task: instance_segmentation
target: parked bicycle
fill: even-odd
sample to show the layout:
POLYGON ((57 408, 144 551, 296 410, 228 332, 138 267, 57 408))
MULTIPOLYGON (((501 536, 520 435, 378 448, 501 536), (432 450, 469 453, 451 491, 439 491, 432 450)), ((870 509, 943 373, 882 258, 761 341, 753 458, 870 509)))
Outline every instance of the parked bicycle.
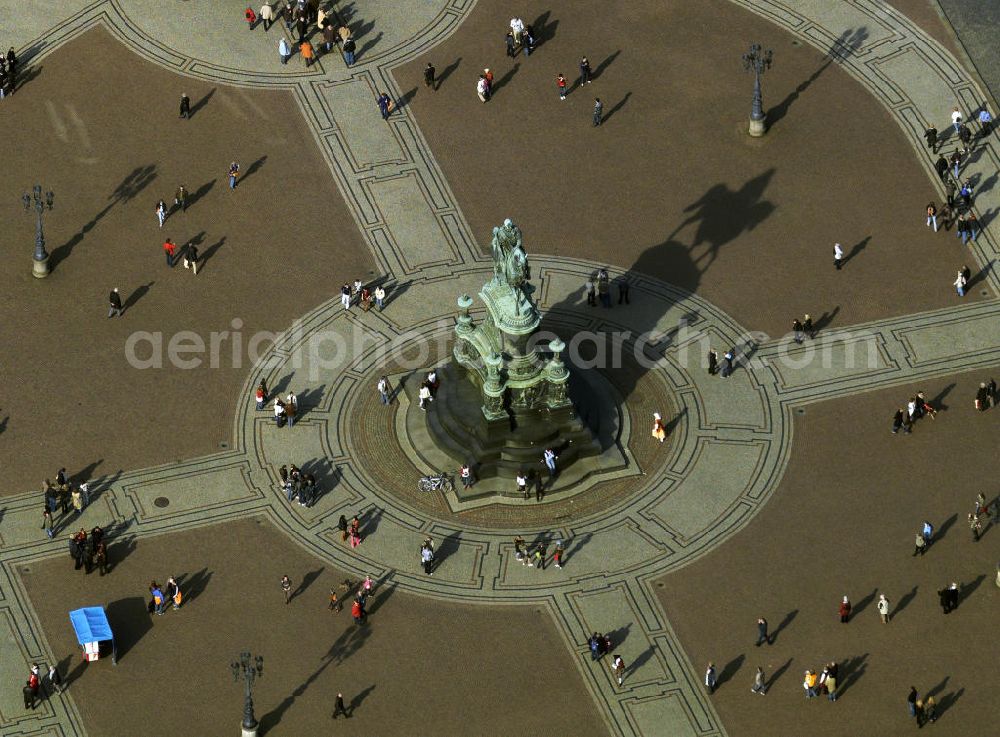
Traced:
POLYGON ((418 491, 435 491, 440 490, 449 492, 454 490, 454 484, 452 478, 444 472, 441 472, 436 475, 423 476, 418 482, 418 491))

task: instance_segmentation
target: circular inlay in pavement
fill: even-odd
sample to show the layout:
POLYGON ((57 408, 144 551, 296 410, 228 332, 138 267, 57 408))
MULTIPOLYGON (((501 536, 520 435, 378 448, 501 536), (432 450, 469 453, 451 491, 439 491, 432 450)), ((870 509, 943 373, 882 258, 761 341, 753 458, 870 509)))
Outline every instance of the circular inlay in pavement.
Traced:
POLYGON ((167 507, 170 503, 169 499, 161 496, 156 498, 153 503, 155 507, 163 508, 167 507))

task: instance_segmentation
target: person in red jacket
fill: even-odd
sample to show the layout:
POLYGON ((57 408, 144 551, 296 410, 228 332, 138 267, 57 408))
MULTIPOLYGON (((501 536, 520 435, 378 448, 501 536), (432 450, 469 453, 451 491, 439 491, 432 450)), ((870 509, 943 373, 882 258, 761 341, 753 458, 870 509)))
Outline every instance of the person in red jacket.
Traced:
POLYGON ((174 264, 173 260, 176 250, 176 246, 169 237, 163 244, 163 249, 165 253, 167 265, 172 268, 174 264))
POLYGON ((557 77, 556 81, 560 99, 565 101, 566 97, 566 81, 564 75, 560 73, 557 77))
POLYGON ((248 6, 245 12, 245 18, 248 23, 249 30, 253 30, 255 26, 257 21, 257 17, 255 13, 252 8, 248 6))
POLYGON ((847 623, 849 619, 852 607, 847 596, 845 595, 839 607, 840 623, 847 623))

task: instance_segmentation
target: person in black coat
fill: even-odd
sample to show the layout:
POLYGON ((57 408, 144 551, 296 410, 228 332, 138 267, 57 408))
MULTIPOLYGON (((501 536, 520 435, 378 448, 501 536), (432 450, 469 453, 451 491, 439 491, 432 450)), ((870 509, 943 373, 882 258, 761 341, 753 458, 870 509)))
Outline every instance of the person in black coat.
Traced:
POLYGON ((179 117, 186 119, 190 117, 190 98, 185 94, 183 92, 180 101, 180 113, 179 117))
POLYGON ((110 309, 107 317, 110 318, 113 316, 122 316, 123 310, 121 299, 117 288, 114 288, 109 295, 109 301, 110 309))

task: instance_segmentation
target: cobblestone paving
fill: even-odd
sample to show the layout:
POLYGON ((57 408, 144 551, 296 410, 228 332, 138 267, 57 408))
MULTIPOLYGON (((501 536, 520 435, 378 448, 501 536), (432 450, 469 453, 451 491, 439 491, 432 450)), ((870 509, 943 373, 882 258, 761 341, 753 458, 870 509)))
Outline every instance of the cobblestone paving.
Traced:
MULTIPOLYGON (((390 70, 455 29, 472 3, 419 4, 421 11, 395 19, 381 41, 350 70, 335 57, 296 72, 266 67, 270 39, 255 35, 256 52, 219 44, 191 47, 154 14, 156 42, 132 16, 154 4, 106 2, 88 4, 69 21, 30 35, 37 16, 30 13, 22 30, 36 64, 55 46, 96 22, 103 24, 141 55, 181 74, 251 86, 290 86, 379 266, 406 289, 385 316, 346 314, 333 303, 304 316, 248 378, 246 395, 260 373, 311 388, 304 418, 295 428, 280 430, 245 406, 237 407, 232 451, 162 467, 130 472, 108 484, 83 520, 128 520, 132 534, 142 538, 254 515, 263 516, 314 556, 353 573, 393 574, 401 590, 428 597, 485 603, 537 602, 546 604, 612 734, 720 735, 727 733, 651 587, 651 579, 696 560, 743 528, 763 506, 783 474, 792 441, 792 413, 803 404, 996 362, 1000 343, 997 301, 993 300, 858 327, 831 348, 831 360, 791 373, 777 354, 811 349, 749 342, 741 325, 703 299, 634 273, 630 278, 643 299, 603 320, 605 327, 655 326, 666 339, 656 371, 688 412, 677 426, 667 469, 607 509, 551 529, 500 529, 459 524, 448 515, 429 515, 370 481, 351 444, 350 418, 343 416, 376 364, 357 336, 388 344, 402 335, 433 335, 451 312, 451 298, 483 282, 483 257, 407 107, 386 126, 373 126, 355 112, 370 108, 374 89, 388 88, 401 100, 390 70), (274 468, 291 456, 341 466, 329 489, 310 510, 291 509, 276 490, 274 468), (512 534, 560 535, 570 543, 563 578, 541 582, 510 562, 512 534), (685 345, 676 330, 683 319, 721 345, 741 346, 740 366, 732 378, 707 390, 704 370, 683 358, 685 345), (632 670, 624 688, 616 689, 606 668, 590 663, 584 639, 590 630, 628 632, 619 649, 632 670), (356 555, 347 555, 335 532, 336 518, 344 511, 362 510, 379 528, 356 555), (427 533, 454 545, 432 585, 415 569, 415 550, 427 533), (347 349, 331 364, 308 340, 318 334, 339 335, 347 349), (857 344, 862 361, 851 359, 847 346, 857 344)), ((860 40, 838 60, 891 112, 928 168, 933 164, 919 140, 926 119, 944 129, 951 104, 974 110, 983 96, 949 53, 888 6, 866 2, 735 0, 825 51, 846 37, 860 40)), ((13 683, 28 659, 52 660, 52 651, 15 571, 16 566, 61 552, 63 542, 38 538, 35 494, 7 498, 2 527, 2 613, 10 632, 0 670, 13 683)), ((581 318, 579 285, 596 264, 568 259, 550 260, 532 253, 544 290, 541 306, 561 319, 581 318)), ((71 697, 56 710, 10 721, 10 705, 0 705, 5 733, 84 733, 71 697)), ((997 242, 988 228, 972 250, 982 267, 997 259, 997 242)), ((967 172, 984 179, 998 167, 992 140, 967 172)), ((1000 190, 988 189, 976 201, 987 224, 1000 204, 1000 190)), ((996 291, 997 274, 987 269, 984 280, 996 291)), ((226 13, 239 14, 236 3, 224 3, 226 13)))

